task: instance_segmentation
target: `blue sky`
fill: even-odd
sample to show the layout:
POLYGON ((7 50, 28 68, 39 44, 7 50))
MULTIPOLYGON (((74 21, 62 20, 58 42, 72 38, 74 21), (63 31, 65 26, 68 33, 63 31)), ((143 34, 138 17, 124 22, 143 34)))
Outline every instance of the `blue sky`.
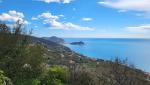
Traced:
POLYGON ((13 23, 19 20, 25 25, 27 29, 33 29, 33 34, 34 36, 43 37, 53 36, 64 37, 81 37, 85 38, 89 37, 100 38, 149 38, 150 36, 150 0, 96 0, 0 0, 0 21, 2 21, 8 23, 13 23))

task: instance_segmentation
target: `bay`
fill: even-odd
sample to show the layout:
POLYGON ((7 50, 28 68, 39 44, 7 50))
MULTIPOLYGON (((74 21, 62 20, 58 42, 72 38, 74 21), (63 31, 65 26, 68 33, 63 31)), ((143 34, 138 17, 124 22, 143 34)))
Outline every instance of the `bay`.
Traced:
POLYGON ((133 64, 137 67, 136 68, 142 69, 142 70, 150 72, 150 39, 134 39, 116 38, 64 38, 65 41, 69 43, 71 42, 75 42, 82 41, 86 44, 82 46, 78 45, 73 45, 67 44, 66 46, 70 48, 71 49, 76 52, 92 58, 108 60, 115 59, 113 58, 119 57, 121 59, 128 59, 129 64, 133 64))

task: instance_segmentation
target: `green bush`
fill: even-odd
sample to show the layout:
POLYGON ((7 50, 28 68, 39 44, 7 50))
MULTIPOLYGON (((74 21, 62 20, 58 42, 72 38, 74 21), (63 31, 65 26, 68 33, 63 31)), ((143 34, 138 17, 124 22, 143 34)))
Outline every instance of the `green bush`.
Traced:
POLYGON ((53 66, 50 68, 49 69, 46 75, 42 80, 41 85, 67 85, 69 77, 69 73, 68 69, 60 67, 61 66, 53 66))
MULTIPOLYGON (((4 71, 6 75, 7 76, 12 80, 13 84, 18 85, 28 85, 30 84, 25 84, 23 83, 33 82, 37 79, 42 75, 45 68, 45 63, 44 53, 44 49, 41 45, 37 44, 31 44, 30 37, 26 35, 29 35, 24 33, 23 33, 22 29, 23 31, 22 25, 17 22, 14 28, 10 28, 4 24, 0 24, 0 69, 4 71), (32 80, 34 81, 31 81, 32 80)), ((35 84, 31 84, 29 85, 33 85, 35 84)))
POLYGON ((5 81, 5 80, 8 78, 3 75, 3 71, 0 70, 0 85, 3 85, 5 81))
POLYGON ((3 71, 0 70, 0 85, 12 85, 12 83, 9 78, 5 76, 3 71))
POLYGON ((21 82, 17 82, 16 85, 40 85, 40 81, 37 79, 25 79, 25 80, 20 83, 21 82))

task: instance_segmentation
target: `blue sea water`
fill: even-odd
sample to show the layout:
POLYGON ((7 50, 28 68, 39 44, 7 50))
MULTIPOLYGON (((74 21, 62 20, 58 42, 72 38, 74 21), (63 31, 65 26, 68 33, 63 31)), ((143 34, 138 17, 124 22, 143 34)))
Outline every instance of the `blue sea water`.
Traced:
POLYGON ((113 39, 105 38, 107 39, 103 38, 65 38, 65 41, 69 43, 69 42, 73 42, 82 41, 86 44, 82 46, 76 45, 71 45, 67 44, 66 46, 67 46, 71 49, 76 52, 84 55, 89 57, 102 59, 106 60, 115 59, 113 58, 118 57, 122 59, 126 59, 127 58, 129 63, 132 64, 133 64, 138 68, 143 70, 146 71, 150 72, 150 39, 127 39, 111 38, 113 39))

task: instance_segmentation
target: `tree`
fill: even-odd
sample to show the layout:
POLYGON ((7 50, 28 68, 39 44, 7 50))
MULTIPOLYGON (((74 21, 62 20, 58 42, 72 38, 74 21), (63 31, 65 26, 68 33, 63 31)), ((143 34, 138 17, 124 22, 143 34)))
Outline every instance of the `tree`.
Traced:
POLYGON ((49 68, 47 73, 43 79, 42 78, 41 85, 67 85, 70 75, 69 74, 69 70, 67 68, 63 68, 59 66, 55 65, 56 66, 53 66, 49 68))
POLYGON ((70 83, 73 85, 96 85, 95 80, 94 82, 94 77, 95 77, 91 71, 90 72, 88 68, 87 70, 87 67, 83 65, 82 67, 82 65, 74 64, 69 66, 71 74, 70 83))
POLYGON ((11 83, 9 78, 5 76, 3 71, 0 70, 0 85, 12 85, 12 83, 11 83))
POLYGON ((134 80, 135 78, 134 77, 135 73, 132 68, 132 71, 131 68, 128 66, 127 59, 122 61, 123 60, 121 60, 118 58, 117 58, 113 61, 115 62, 110 62, 110 65, 109 76, 111 80, 111 84, 114 85, 114 84, 117 85, 135 85, 134 82, 133 78, 134 80))
MULTIPOLYGON (((0 24, 0 69, 2 69, 6 74, 10 79, 11 77, 12 82, 16 85, 26 85, 25 82, 28 82, 32 80, 34 81, 40 77, 42 75, 45 68, 45 63, 46 63, 45 59, 43 55, 44 49, 45 48, 38 44, 33 44, 31 43, 29 34, 24 33, 23 31, 22 24, 19 24, 19 20, 14 26, 13 28, 8 27, 6 24, 0 24)), ((31 85, 33 85, 32 83, 31 85)))

